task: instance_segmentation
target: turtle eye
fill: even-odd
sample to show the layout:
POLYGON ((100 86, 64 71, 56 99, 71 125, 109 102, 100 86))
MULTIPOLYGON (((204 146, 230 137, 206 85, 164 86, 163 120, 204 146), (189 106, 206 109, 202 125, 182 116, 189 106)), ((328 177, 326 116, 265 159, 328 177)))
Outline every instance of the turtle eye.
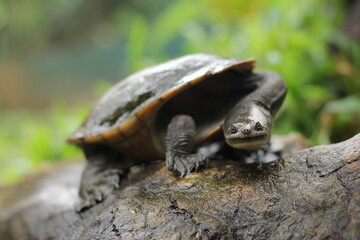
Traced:
POLYGON ((237 133, 237 128, 233 125, 231 125, 230 128, 230 132, 233 134, 237 133))
POLYGON ((255 130, 259 131, 263 130, 263 127, 260 122, 256 122, 255 126, 255 130))

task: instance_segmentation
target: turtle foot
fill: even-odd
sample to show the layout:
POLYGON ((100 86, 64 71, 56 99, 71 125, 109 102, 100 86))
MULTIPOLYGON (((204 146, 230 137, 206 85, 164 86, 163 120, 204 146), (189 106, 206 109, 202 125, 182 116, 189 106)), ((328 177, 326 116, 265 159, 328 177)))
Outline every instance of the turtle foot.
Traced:
POLYGON ((167 156, 167 161, 166 159, 167 166, 169 170, 180 174, 181 177, 185 177, 187 175, 192 172, 197 172, 200 167, 207 167, 209 162, 208 158, 201 154, 182 154, 176 153, 178 154, 171 154, 171 156, 167 156))
POLYGON ((84 174, 81 181, 80 190, 80 197, 79 201, 76 206, 76 211, 80 212, 90 208, 96 204, 103 201, 106 197, 110 195, 115 189, 119 188, 120 181, 120 177, 123 175, 123 171, 116 169, 105 169, 92 176, 87 177, 84 174))

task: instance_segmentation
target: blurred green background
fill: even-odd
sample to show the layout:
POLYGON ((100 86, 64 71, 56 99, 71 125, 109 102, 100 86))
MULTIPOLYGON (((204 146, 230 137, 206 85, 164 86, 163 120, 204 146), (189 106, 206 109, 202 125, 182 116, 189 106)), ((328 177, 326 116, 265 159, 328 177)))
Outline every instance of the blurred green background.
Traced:
POLYGON ((112 0, 0 0, 0 183, 12 181, 35 169, 44 163, 79 158, 82 154, 77 148, 65 144, 65 140, 77 127, 85 117, 91 106, 110 86, 127 75, 148 66, 189 53, 203 52, 241 59, 256 57, 258 69, 269 69, 277 71, 284 77, 289 87, 289 93, 276 122, 275 133, 284 134, 294 131, 299 132, 316 144, 324 144, 344 140, 358 133, 360 128, 360 18, 360 1, 330 0, 304 0, 296 1, 274 0, 253 1, 239 0, 124 0, 120 1, 112 0))

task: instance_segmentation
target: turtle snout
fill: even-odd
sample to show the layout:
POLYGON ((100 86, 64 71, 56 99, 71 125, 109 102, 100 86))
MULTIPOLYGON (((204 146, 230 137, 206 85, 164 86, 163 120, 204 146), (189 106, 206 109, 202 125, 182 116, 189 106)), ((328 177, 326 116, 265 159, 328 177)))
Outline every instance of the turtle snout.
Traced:
POLYGON ((235 124, 230 125, 228 133, 233 136, 246 136, 251 134, 252 133, 251 126, 248 124, 235 123, 235 124))
POLYGON ((241 132, 246 135, 248 135, 252 132, 251 131, 250 127, 245 127, 241 129, 241 132))

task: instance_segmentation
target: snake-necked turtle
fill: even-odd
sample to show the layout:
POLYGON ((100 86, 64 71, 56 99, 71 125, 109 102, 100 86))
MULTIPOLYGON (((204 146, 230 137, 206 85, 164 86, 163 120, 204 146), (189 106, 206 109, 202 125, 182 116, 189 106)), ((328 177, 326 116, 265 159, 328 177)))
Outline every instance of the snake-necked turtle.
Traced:
POLYGON ((83 124, 67 141, 79 145, 84 151, 88 162, 83 174, 80 189, 80 209, 90 207, 102 199, 118 186, 120 178, 120 170, 115 170, 115 165, 120 165, 122 169, 126 169, 135 164, 165 158, 168 169, 184 176, 202 166, 207 164, 207 158, 199 153, 193 153, 196 147, 207 140, 219 138, 224 138, 228 145, 234 148, 245 149, 257 148, 269 142, 272 128, 272 120, 282 103, 286 94, 287 88, 280 76, 272 71, 252 72, 255 63, 253 59, 243 61, 205 54, 192 54, 151 67, 129 76, 112 87, 96 104, 83 124))

